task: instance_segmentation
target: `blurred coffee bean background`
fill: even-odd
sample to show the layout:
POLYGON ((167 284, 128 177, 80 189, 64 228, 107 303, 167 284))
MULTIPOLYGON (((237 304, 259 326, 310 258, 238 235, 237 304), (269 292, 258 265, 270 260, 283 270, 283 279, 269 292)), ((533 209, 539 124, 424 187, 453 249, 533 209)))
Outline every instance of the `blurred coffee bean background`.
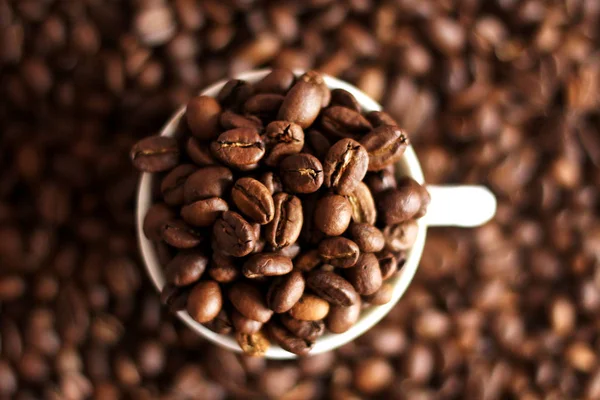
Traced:
POLYGON ((289 1, 229 0, 0 0, 0 399, 195 399, 258 398, 305 399, 600 399, 600 236, 598 188, 600 184, 599 24, 600 2, 593 0, 323 0, 289 1), (410 134, 429 183, 470 183, 490 185, 500 200, 496 219, 478 230, 431 229, 418 274, 409 291, 386 319, 362 337, 335 352, 284 363, 238 356, 210 345, 167 313, 143 271, 134 236, 133 198, 138 176, 129 163, 128 150, 139 138, 156 133, 172 111, 200 89, 221 78, 258 67, 313 68, 349 81, 383 104, 410 134))

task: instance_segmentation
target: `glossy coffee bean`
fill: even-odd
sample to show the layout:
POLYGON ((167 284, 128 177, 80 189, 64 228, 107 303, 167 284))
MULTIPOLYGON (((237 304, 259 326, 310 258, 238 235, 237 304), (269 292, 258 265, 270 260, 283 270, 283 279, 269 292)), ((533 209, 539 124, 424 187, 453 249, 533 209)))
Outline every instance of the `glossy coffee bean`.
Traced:
POLYGON ((319 266, 322 262, 317 249, 313 249, 306 252, 299 254, 294 260, 294 268, 299 270, 305 272, 309 271, 319 266))
POLYGON ((235 337, 237 342, 244 353, 245 354, 251 357, 262 357, 266 353, 270 346, 270 342, 264 334, 260 331, 252 334, 249 334, 238 332, 235 337))
POLYGON ((345 277, 352 285, 360 295, 369 295, 375 293, 382 285, 383 280, 382 279, 381 272, 377 258, 373 253, 362 253, 354 267, 345 270, 345 277))
POLYGON ((183 221, 175 219, 164 224, 161 229, 161 237, 166 243, 176 248, 183 249, 193 248, 201 243, 205 239, 199 232, 183 221))
POLYGON ((330 306, 328 302, 314 295, 305 293, 295 305, 291 309, 289 312, 293 318, 305 321, 314 321, 323 319, 329 311, 330 306))
POLYGON ((272 220, 275 212, 273 198, 269 190, 260 181, 247 177, 237 179, 231 191, 233 201, 240 211, 252 221, 262 224, 266 224, 272 220))
POLYGON ((174 219, 176 215, 174 211, 164 203, 155 203, 148 210, 145 217, 144 216, 143 229, 144 235, 149 239, 153 241, 157 241, 161 240, 161 231, 164 224, 169 221, 174 219))
POLYGON ((185 117, 191 134, 196 138, 203 141, 211 140, 217 137, 219 130, 219 121, 221 110, 220 104, 212 97, 201 95, 192 98, 188 103, 186 108, 185 117))
POLYGON ((347 138, 356 139, 368 133, 372 128, 372 127, 368 120, 359 112, 343 106, 331 106, 323 111, 321 119, 321 128, 324 133, 334 140, 337 139, 347 138))
POLYGON ((244 103, 243 109, 246 114, 258 117, 263 121, 271 121, 276 117, 284 99, 283 95, 271 93, 260 93, 252 96, 244 103))
POLYGON ((394 288, 391 284, 387 283, 383 283, 383 284, 379 290, 372 294, 367 296, 364 296, 363 299, 365 302, 374 305, 381 305, 386 304, 391 301, 393 294, 394 288))
POLYGON ((383 251, 383 252, 375 254, 379 262, 382 278, 384 281, 392 277, 398 270, 398 262, 396 258, 392 252, 388 251, 383 251))
POLYGON ((161 183, 160 189, 165 203, 171 206, 178 206, 184 204, 184 184, 188 177, 198 169, 190 164, 183 164, 176 167, 167 174, 161 183))
POLYGON ((329 236, 338 236, 344 233, 348 227, 350 223, 352 212, 352 208, 347 199, 339 195, 327 195, 318 200, 314 213, 314 224, 317 229, 329 236))
POLYGON ((172 169, 178 164, 180 157, 180 150, 177 142, 174 138, 159 136, 151 136, 141 140, 134 145, 130 153, 130 157, 134 166, 140 171, 153 173, 165 171, 172 169))
POLYGON ((307 286, 321 298, 333 305, 343 306, 347 307, 357 302, 359 297, 356 291, 350 283, 335 272, 316 270, 310 272, 306 279, 307 286))
POLYGON ((397 181, 392 169, 388 168, 378 171, 368 172, 364 180, 364 182, 368 187, 373 195, 377 195, 382 192, 386 191, 389 189, 395 189, 397 186, 397 181))
POLYGON ((207 166, 202 168, 190 175, 184 184, 184 200, 186 204, 194 203, 194 201, 217 197, 224 198, 233 184, 233 175, 230 169, 220 166, 207 166))
POLYGON ((319 84, 311 81, 298 80, 287 93, 277 115, 277 119, 288 121, 298 124, 303 129, 311 125, 317 117, 321 109, 321 103, 323 99, 322 89, 319 84))
POLYGON ((282 68, 275 68, 263 78, 254 84, 255 91, 258 93, 270 93, 285 94, 290 89, 294 82, 295 76, 291 70, 282 68))
POLYGON ((340 306, 332 306, 326 320, 326 326, 328 330, 334 333, 342 333, 348 331, 358 320, 360 316, 362 303, 361 303, 360 298, 356 303, 348 307, 340 306))
POLYGON ((302 149, 304 145, 304 130, 297 124, 285 121, 274 121, 268 124, 262 137, 266 147, 267 154, 264 158, 264 163, 269 166, 276 167, 286 157, 293 154, 299 153, 302 149))
POLYGON ((353 223, 350 227, 349 231, 350 237, 357 245, 361 252, 370 253, 376 253, 382 250, 385 245, 385 239, 383 234, 377 227, 363 223, 353 223))
POLYGON ((323 262, 339 268, 348 268, 353 266, 359 258, 360 252, 358 245, 351 240, 343 237, 330 237, 332 238, 327 238, 321 241, 318 248, 318 252, 319 256, 323 262))
POLYGON ((265 172, 259 177, 259 181, 267 188, 272 195, 283 191, 283 186, 280 179, 278 175, 272 172, 265 172))
POLYGON ((237 168, 252 166, 259 162, 265 153, 265 147, 257 131, 251 128, 237 128, 221 133, 215 141, 211 142, 210 148, 214 156, 222 162, 230 166, 237 168))
POLYGON ((255 92, 251 84, 245 81, 236 79, 232 79, 224 85, 217 95, 217 100, 223 107, 235 110, 239 110, 249 97, 255 92))
POLYGON ((238 128, 246 128, 253 129, 257 131, 262 130, 263 126, 262 121, 258 117, 251 115, 241 115, 234 112, 230 110, 226 110, 221 113, 220 118, 220 122, 221 128, 225 131, 238 128))
POLYGON ((311 341, 297 337, 292 334, 284 327, 277 323, 271 323, 267 325, 267 331, 270 338, 282 348, 297 355, 307 355, 312 348, 314 343, 311 341))
POLYGON ((331 107, 335 106, 339 106, 347 108, 360 113, 361 111, 361 106, 353 95, 349 92, 343 89, 335 89, 331 91, 331 98, 330 105, 331 107))
POLYGON ((370 122, 373 128, 377 128, 381 126, 386 125, 398 126, 398 124, 394 118, 386 112, 380 111, 372 111, 365 114, 366 119, 370 122))
POLYGON ((359 182, 351 195, 346 196, 352 207, 352 218, 355 223, 366 223, 371 225, 375 224, 377 217, 377 211, 373 197, 370 190, 363 182, 359 182))
POLYGON ((292 270, 293 266, 291 259, 287 257, 274 253, 260 253, 252 256, 244 263, 242 270, 243 275, 250 279, 271 276, 278 276, 287 274, 292 270))
POLYGON ((231 256, 225 255, 219 252, 213 252, 210 264, 207 271, 208 275, 214 280, 220 283, 228 283, 234 281, 241 275, 240 270, 237 264, 237 259, 231 256))
POLYGON ((369 162, 367 153, 363 146, 354 140, 350 139, 342 139, 335 143, 329 150, 323 163, 324 181, 326 186, 335 190, 337 194, 348 195, 352 194, 358 184, 365 176, 369 162))
POLYGON ((270 319, 273 313, 274 312, 267 307, 263 294, 259 288, 247 282, 236 282, 229 288, 228 297, 234 307, 244 316, 249 319, 265 323, 270 319))
POLYGON ((256 241, 255 233, 253 228, 240 214, 230 211, 225 211, 213 226, 213 237, 214 243, 213 250, 222 252, 235 257, 242 257, 249 254, 254 248, 256 241))
POLYGON ((421 211, 422 203, 422 195, 420 185, 406 182, 405 184, 400 185, 396 188, 382 193, 378 196, 377 207, 383 222, 387 225, 397 224, 412 219, 421 211))
POLYGON ((277 313, 283 313, 289 311, 298 301, 304 293, 305 281, 300 271, 293 271, 288 274, 277 278, 270 285, 267 295, 267 304, 270 309, 277 313))
POLYGON ((208 264, 208 258, 201 252, 194 250, 188 251, 180 252, 166 265, 165 278, 167 283, 177 286, 187 286, 199 280, 202 276, 208 264))
POLYGON ((196 165, 202 167, 206 166, 215 165, 219 163, 217 159, 213 156, 210 150, 209 146, 201 142, 197 139, 191 136, 186 143, 185 149, 188 156, 192 161, 196 165))
POLYGON ((192 288, 187 301, 187 311, 194 320, 200 323, 205 323, 214 319, 221 310, 223 302, 221 290, 219 284, 214 281, 201 281, 192 288))
POLYGON ((216 197, 200 200, 199 200, 181 207, 181 216, 184 221, 192 226, 201 227, 207 227, 212 226, 217 219, 221 216, 223 212, 228 211, 228 204, 223 199, 216 197))
POLYGON ((300 245, 298 243, 294 243, 294 244, 282 248, 276 252, 278 254, 284 256, 293 260, 300 253, 301 249, 300 245))
POLYGON ((384 125, 375 129, 371 132, 363 137, 360 142, 368 154, 369 162, 368 171, 378 171, 397 162, 402 156, 410 143, 405 131, 396 126, 384 125))
POLYGON ((234 328, 236 332, 247 334, 251 335, 258 332, 262 328, 263 324, 262 322, 252 320, 246 317, 236 310, 234 309, 231 313, 231 321, 234 328))
POLYGON ((275 250, 277 250, 295 243, 299 236, 301 231, 303 222, 302 205, 298 197, 282 192, 273 196, 275 210, 275 214, 273 219, 265 228, 264 236, 270 246, 275 250))
POLYGON ((312 154, 318 158, 318 159, 323 160, 331 147, 331 143, 329 139, 319 131, 314 129, 307 132, 305 136, 305 146, 303 151, 312 154))
POLYGON ((418 223, 414 220, 409 220, 398 224, 386 226, 383 231, 385 239, 385 249, 395 252, 407 250, 411 248, 415 242, 418 235, 418 223))
POLYGON ((331 92, 324 79, 323 75, 319 71, 311 70, 306 72, 298 78, 299 81, 303 81, 311 83, 317 85, 321 93, 321 107, 323 108, 328 106, 331 100, 331 92))
POLYGON ((280 315, 280 321, 294 336, 311 341, 314 341, 325 333, 325 324, 321 320, 315 321, 304 321, 296 319, 292 317, 288 313, 280 315))
POLYGON ((296 193, 312 193, 317 191, 321 186, 323 182, 323 168, 321 162, 315 157, 308 154, 302 153, 286 157, 280 164, 280 177, 285 188, 290 191, 296 193))

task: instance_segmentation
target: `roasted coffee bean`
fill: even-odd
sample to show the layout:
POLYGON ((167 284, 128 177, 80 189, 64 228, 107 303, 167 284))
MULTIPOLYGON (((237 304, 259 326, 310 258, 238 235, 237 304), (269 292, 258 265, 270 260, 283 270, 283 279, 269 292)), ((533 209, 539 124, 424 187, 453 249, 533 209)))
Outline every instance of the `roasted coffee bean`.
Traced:
POLYGON ((352 208, 347 199, 339 195, 327 195, 318 200, 314 213, 314 223, 315 227, 328 236, 339 236, 345 232, 350 223, 352 212, 352 208))
POLYGON ((314 321, 323 319, 327 314, 330 307, 328 302, 314 295, 305 293, 294 306, 290 309, 289 313, 293 318, 305 321, 314 321))
POLYGON ((382 250, 385 245, 385 239, 383 233, 377 228, 371 225, 364 223, 353 223, 349 229, 350 238, 357 244, 361 252, 370 253, 376 253, 382 250))
POLYGON ((200 169, 189 176, 184 185, 184 200, 186 204, 194 203, 194 201, 217 197, 218 198, 224 198, 233 184, 233 176, 231 170, 225 167, 219 166, 209 166, 200 169))
POLYGON ((383 232, 385 239, 385 248, 393 252, 397 252, 407 250, 411 248, 415 242, 418 235, 419 228, 415 220, 410 220, 394 225, 386 226, 383 232))
POLYGON ((268 152, 264 159, 264 163, 269 166, 278 166, 281 161, 286 157, 292 154, 299 153, 302 149, 304 145, 304 130, 297 124, 285 121, 273 121, 266 126, 265 133, 261 136, 268 152))
POLYGON ((217 219, 221 216, 223 212, 228 211, 228 205, 223 199, 216 197, 200 200, 199 200, 181 207, 181 216, 184 221, 192 226, 203 227, 207 227, 212 226, 217 219))
POLYGON ((279 324, 273 322, 267 325, 267 330, 270 338, 282 348, 297 355, 303 356, 308 354, 312 348, 314 343, 311 341, 294 336, 285 328, 279 324))
POLYGON ((313 249, 299 255, 294 260, 294 268, 305 272, 309 271, 315 268, 321 264, 321 259, 319 255, 319 251, 317 249, 313 249))
POLYGON ((352 218, 355 223, 366 223, 371 225, 375 224, 377 217, 377 212, 374 200, 370 190, 363 182, 359 182, 351 195, 346 196, 352 207, 352 218))
POLYGON ((266 187, 272 195, 283 191, 283 186, 279 178, 279 176, 272 172, 265 172, 259 177, 259 181, 266 187))
POLYGON ((386 251, 375 254, 379 262, 382 278, 384 281, 388 279, 394 275, 398 270, 398 262, 394 254, 389 251, 386 251))
POLYGON ((305 138, 305 146, 303 151, 314 155, 319 159, 324 159, 328 152, 331 146, 331 143, 327 137, 320 132, 316 130, 311 130, 306 133, 305 138))
POLYGON ((325 324, 321 321, 304 321, 296 319, 287 314, 288 313, 280 315, 280 321, 294 336, 311 341, 315 341, 316 339, 324 334, 325 330, 325 324))
POLYGON ((268 93, 259 93, 261 94, 256 94, 249 98, 244 104, 244 111, 246 114, 255 116, 264 121, 269 121, 275 118, 282 104, 284 99, 283 95, 268 93))
POLYGON ((289 274, 279 277, 272 282, 267 293, 267 304, 270 309, 277 313, 283 313, 288 311, 296 304, 303 294, 305 286, 305 281, 300 271, 292 271, 289 274))
POLYGON ((392 169, 391 171, 389 167, 380 171, 368 172, 364 180, 364 182, 368 187, 373 195, 377 195, 382 192, 386 191, 390 189, 395 189, 397 186, 397 182, 392 169))
POLYGON ((323 75, 319 71, 311 70, 306 72, 298 78, 298 80, 307 82, 312 83, 318 86, 321 92, 322 97, 321 102, 321 107, 323 108, 328 106, 330 102, 331 98, 331 92, 324 79, 323 75))
POLYGON ((324 239, 319 245, 318 250, 319 256, 323 262, 339 268, 348 268, 354 265, 358 259, 360 252, 359 247, 353 241, 343 237, 332 237, 324 239))
POLYGON ((269 190, 260 182, 252 178, 245 177, 237 180, 234 185, 231 191, 231 195, 234 203, 239 208, 241 212, 252 220, 260 224, 266 224, 272 220, 275 212, 273 198, 269 190))
POLYGON ((264 156, 265 150, 264 144, 261 139, 257 131, 251 128, 236 128, 225 132, 219 135, 217 139, 211 143, 211 150, 217 159, 230 166, 238 168, 253 166, 264 156))
POLYGON ((166 284, 163 288, 161 292, 161 302, 168 307, 169 311, 174 313, 185 309, 186 308, 189 292, 188 288, 179 287, 171 284, 166 284))
POLYGON ((140 171, 153 173, 165 171, 172 169, 178 164, 180 157, 180 150, 177 142, 174 138, 159 136, 151 136, 141 140, 134 145, 130 153, 130 157, 134 166, 140 171))
POLYGON ((152 241, 157 241, 161 240, 161 230, 165 223, 176 218, 175 212, 169 207, 163 203, 156 203, 149 208, 144 218, 143 229, 145 236, 152 241))
POLYGON ((291 87, 294 82, 295 77, 292 71, 287 69, 276 69, 273 70, 263 78, 254 84, 255 91, 258 93, 270 93, 285 94, 291 87))
MULTIPOLYGON (((379 195, 377 204, 380 215, 383 221, 386 225, 391 225, 403 222, 413 218, 420 212, 423 205, 422 197, 425 190, 417 183, 412 180, 404 180, 399 183, 397 188, 383 192, 379 195)), ((428 207, 425 204, 424 208, 428 207)))
POLYGON ((299 244, 297 243, 292 244, 292 245, 282 248, 276 252, 278 254, 284 256, 293 260, 300 252, 301 248, 299 244))
POLYGON ((225 211, 213 226, 213 235, 214 245, 213 250, 222 252, 235 257, 242 257, 249 254, 254 248, 257 239, 253 228, 240 214, 230 211, 225 211))
POLYGON ((183 164, 176 167, 165 176, 161 183, 160 189, 165 203, 171 206, 178 206, 184 204, 184 184, 188 177, 198 169, 190 164, 183 164))
POLYGON ((212 154, 210 150, 209 146, 200 142, 197 138, 190 137, 186 143, 186 153, 195 165, 202 167, 206 166, 215 165, 219 163, 212 154))
POLYGON ((264 356, 270 346, 270 342, 262 332, 257 332, 253 334, 239 333, 236 334, 236 339, 241 348, 246 355, 257 357, 264 356))
POLYGON ((302 205, 300 199, 287 193, 281 192, 273 196, 275 208, 275 214, 273 219, 265 228, 264 236, 270 246, 275 250, 277 250, 295 243, 299 236, 301 231, 303 222, 302 205))
POLYGON ((185 115, 186 120, 192 136, 203 141, 212 140, 216 138, 219 132, 219 120, 221 112, 221 107, 217 101, 213 98, 208 96, 195 96, 187 104, 185 115))
POLYGON ((231 311, 231 321, 235 331, 241 333, 245 334, 250 335, 257 333, 262 328, 263 324, 262 322, 252 320, 244 316, 236 310, 231 311))
POLYGON ((381 305, 386 304, 391 301, 393 296, 394 288, 391 284, 387 283, 383 283, 379 290, 372 294, 367 296, 364 296, 363 299, 366 303, 374 305, 381 305))
POLYGON ((207 272, 211 277, 211 278, 220 283, 228 283, 237 279, 240 274, 240 268, 236 264, 236 258, 222 254, 218 252, 213 252, 211 262, 207 272))
POLYGON ((284 275, 290 272, 293 268, 292 260, 287 257, 273 253, 260 253, 250 257, 244 264, 242 270, 243 275, 250 279, 263 277, 284 275))
POLYGON ((253 129, 257 131, 262 130, 263 126, 262 121, 258 117, 251 115, 241 115, 234 112, 230 110, 226 110, 221 113, 220 118, 220 123, 221 127, 225 130, 229 130, 237 128, 246 128, 253 129))
POLYGON ((215 319, 221 310, 223 302, 221 290, 219 284, 214 281, 201 281, 192 288, 187 301, 187 311, 194 320, 200 323, 205 323, 215 319))
POLYGON ((405 131, 396 126, 386 125, 382 125, 369 133, 360 139, 360 143, 365 148, 369 158, 368 167, 368 171, 378 171, 397 162, 402 156, 410 143, 405 131))
POLYGON ((372 127, 368 120, 359 112, 344 106, 338 106, 334 105, 324 110, 321 119, 321 127, 322 131, 333 139, 339 139, 346 138, 357 139, 371 131, 372 127))
POLYGON ((232 323, 227 313, 223 308, 218 315, 211 321, 204 325, 213 331, 217 333, 225 335, 231 333, 232 329, 232 323))
POLYGON ((337 194, 348 195, 352 194, 359 182, 361 182, 367 171, 369 161, 368 156, 364 148, 357 142, 351 139, 342 139, 335 143, 330 149, 327 154, 323 164, 324 180, 327 187, 335 190, 337 194))
POLYGON ((331 98, 330 105, 331 107, 336 106, 341 106, 352 110, 361 113, 361 107, 359 103, 353 95, 349 92, 343 89, 335 89, 331 91, 331 98))
POLYGON ((317 191, 321 186, 323 182, 323 168, 320 161, 315 157, 308 154, 302 153, 286 157, 280 164, 280 177, 285 188, 296 193, 312 193, 317 191))
POLYGON ((328 330, 334 333, 342 333, 348 331, 358 320, 360 316, 362 303, 361 304, 360 297, 353 305, 346 307, 336 305, 332 306, 326 320, 326 326, 328 330))
POLYGON ((398 124, 394 118, 389 114, 385 112, 381 111, 370 111, 365 115, 366 119, 370 122, 374 129, 384 125, 398 126, 398 124))
POLYGON ((261 292, 259 288, 248 282, 236 282, 229 288, 228 297, 232 304, 241 314, 247 318, 264 323, 265 323, 271 318, 273 311, 268 308, 261 292))
POLYGON ((166 265, 165 278, 167 283, 177 286, 187 286, 199 280, 204 272, 208 264, 208 258, 203 253, 196 250, 189 250, 191 251, 180 252, 166 265))
POLYGON ((229 108, 235 110, 240 109, 243 104, 251 97, 254 92, 252 85, 242 80, 234 79, 227 82, 218 93, 217 100, 224 108, 229 108))
POLYGON ((172 220, 164 224, 161 229, 161 237, 166 243, 176 248, 185 249, 196 247, 204 240, 204 237, 197 231, 183 221, 175 219, 177 220, 172 220))
POLYGON ((315 270, 310 272, 307 277, 306 282, 307 286, 320 297, 333 305, 335 305, 347 307, 357 302, 359 296, 351 284, 335 272, 315 270))
POLYGON ((295 83, 287 93, 277 115, 277 119, 295 123, 304 129, 310 126, 316 119, 321 109, 321 104, 323 100, 323 90, 320 84, 312 81, 306 81, 301 79, 295 83))
POLYGON ((360 295, 369 295, 375 293, 382 285, 382 279, 381 272, 377 258, 373 253, 362 253, 354 267, 345 270, 345 275, 348 280, 360 295))

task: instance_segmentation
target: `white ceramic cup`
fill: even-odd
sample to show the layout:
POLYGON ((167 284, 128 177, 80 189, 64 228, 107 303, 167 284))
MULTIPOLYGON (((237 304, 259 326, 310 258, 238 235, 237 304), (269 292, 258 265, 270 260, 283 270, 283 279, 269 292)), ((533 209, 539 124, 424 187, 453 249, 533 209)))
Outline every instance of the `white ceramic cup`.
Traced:
MULTIPOLYGON (((496 198, 487 188, 479 186, 438 186, 428 185, 427 189, 431 195, 431 201, 426 216, 418 220, 418 236, 413 246, 407 253, 406 262, 398 274, 388 280, 394 287, 392 300, 385 305, 369 307, 363 310, 357 323, 347 331, 341 334, 326 333, 315 342, 311 355, 330 351, 358 337, 380 321, 396 304, 408 287, 418 267, 425 242, 427 229, 431 226, 447 226, 472 227, 484 224, 494 216, 496 209, 496 198)), ((137 196, 137 211, 136 220, 139 245, 148 273, 156 289, 160 292, 165 284, 163 271, 165 267, 160 265, 155 245, 143 235, 143 220, 152 202, 152 194, 153 174, 143 173, 140 179, 137 196)), ((205 338, 218 345, 236 352, 241 352, 240 348, 233 335, 219 335, 193 320, 186 311, 179 311, 177 316, 192 329, 205 338)), ((330 76, 324 76, 325 83, 332 89, 339 88, 351 92, 366 112, 381 110, 381 106, 354 86, 330 76)), ((396 165, 397 177, 410 176, 420 183, 424 182, 422 170, 413 148, 409 146, 401 160, 396 165)), ((163 128, 161 132, 161 136, 174 136, 179 121, 186 111, 184 105, 163 128)), ((273 359, 291 359, 297 357, 273 343, 264 356, 273 359)), ((241 74, 236 78, 252 82, 256 82, 267 74, 270 70, 257 70, 241 74)), ((222 80, 205 89, 202 94, 215 97, 227 80, 222 80)), ((300 75, 303 71, 295 71, 296 75, 300 75)))

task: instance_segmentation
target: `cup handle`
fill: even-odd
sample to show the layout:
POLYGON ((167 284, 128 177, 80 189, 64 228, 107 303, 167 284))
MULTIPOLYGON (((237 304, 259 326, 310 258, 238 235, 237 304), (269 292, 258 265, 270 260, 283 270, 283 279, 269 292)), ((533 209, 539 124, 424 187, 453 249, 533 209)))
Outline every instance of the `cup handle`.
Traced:
POLYGON ((447 186, 427 185, 427 189, 431 196, 431 201, 426 212, 428 213, 422 218, 427 226, 444 226, 467 227, 476 227, 484 224, 493 218, 496 212, 497 203, 495 195, 488 188, 481 186, 459 185, 461 186, 447 186))

